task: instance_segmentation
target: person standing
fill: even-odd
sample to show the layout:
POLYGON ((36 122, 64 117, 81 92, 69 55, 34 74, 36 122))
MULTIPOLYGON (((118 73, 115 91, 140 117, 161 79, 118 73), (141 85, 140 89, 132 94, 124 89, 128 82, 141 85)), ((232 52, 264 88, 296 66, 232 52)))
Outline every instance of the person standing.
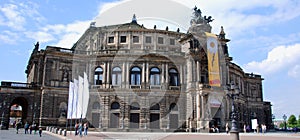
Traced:
POLYGON ((88 127, 88 123, 86 123, 88 122, 84 123, 84 136, 87 136, 88 127))
POLYGON ((75 127, 75 137, 78 133, 78 126, 79 128, 78 122, 76 122, 75 127))
POLYGON ((229 124, 227 122, 225 127, 226 131, 227 135, 229 132, 229 124))
POLYGON ((27 121, 24 126, 25 132, 25 134, 28 134, 29 125, 27 121))
POLYGON ((81 136, 82 138, 82 130, 83 128, 82 123, 79 123, 78 130, 80 138, 81 136))
POLYGON ((246 125, 245 123, 244 125, 244 128, 243 129, 245 134, 247 132, 246 125))
POLYGON ((40 127, 39 130, 39 136, 42 137, 42 127, 40 127))

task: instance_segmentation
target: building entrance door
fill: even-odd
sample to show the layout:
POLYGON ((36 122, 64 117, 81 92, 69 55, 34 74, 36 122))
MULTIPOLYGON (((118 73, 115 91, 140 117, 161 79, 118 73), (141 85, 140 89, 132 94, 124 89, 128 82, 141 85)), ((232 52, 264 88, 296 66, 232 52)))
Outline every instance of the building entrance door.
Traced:
POLYGON ((150 116, 150 128, 153 129, 160 129, 160 114, 156 113, 151 113, 150 116))

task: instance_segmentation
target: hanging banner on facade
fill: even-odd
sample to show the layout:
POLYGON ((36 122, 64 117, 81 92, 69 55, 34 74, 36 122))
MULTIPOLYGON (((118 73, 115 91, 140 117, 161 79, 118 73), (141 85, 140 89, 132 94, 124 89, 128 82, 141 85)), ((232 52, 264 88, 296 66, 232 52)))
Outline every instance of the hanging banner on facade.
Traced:
POLYGON ((210 33, 206 33, 207 39, 207 51, 208 63, 209 81, 210 86, 216 86, 220 87, 220 78, 219 61, 218 47, 218 43, 217 36, 215 35, 210 33))
POLYGON ((70 82, 69 85, 69 93, 68 102, 68 106, 67 119, 72 119, 73 110, 73 106, 74 94, 74 86, 73 82, 70 82))

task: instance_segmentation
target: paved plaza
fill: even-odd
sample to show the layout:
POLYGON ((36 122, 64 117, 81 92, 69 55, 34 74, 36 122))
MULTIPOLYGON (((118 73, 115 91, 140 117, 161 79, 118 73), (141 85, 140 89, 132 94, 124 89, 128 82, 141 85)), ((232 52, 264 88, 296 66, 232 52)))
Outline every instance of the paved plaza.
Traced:
POLYGON ((16 129, 11 128, 8 130, 0 130, 0 140, 57 140, 62 139, 62 137, 58 135, 53 134, 43 131, 42 136, 41 138, 38 133, 38 132, 35 134, 25 134, 25 133, 24 129, 20 129, 18 134, 16 134, 16 129))
MULTIPOLYGON (((202 133, 150 133, 128 132, 89 132, 87 136, 80 137, 78 136, 74 136, 74 132, 68 132, 66 137, 52 133, 47 131, 43 131, 43 136, 41 137, 37 134, 24 134, 24 130, 22 128, 19 134, 17 134, 14 128, 9 130, 0 130, 0 139, 3 140, 60 140, 58 139, 65 140, 85 140, 83 139, 92 140, 148 140, 200 140, 198 139, 205 140, 231 140, 230 135, 225 133, 210 133, 206 134, 202 133)), ((300 140, 300 133, 277 133, 273 132, 271 133, 262 134, 250 133, 240 133, 240 140, 300 140)))

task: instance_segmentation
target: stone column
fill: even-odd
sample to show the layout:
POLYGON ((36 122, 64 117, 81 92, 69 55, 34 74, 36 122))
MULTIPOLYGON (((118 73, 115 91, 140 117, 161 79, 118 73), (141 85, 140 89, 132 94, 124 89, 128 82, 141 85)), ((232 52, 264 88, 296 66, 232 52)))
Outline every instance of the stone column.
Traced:
POLYGON ((122 88, 125 88, 126 82, 125 83, 126 78, 127 77, 125 77, 127 72, 126 69, 126 62, 123 62, 122 69, 122 86, 121 84, 122 88))
POLYGON ((187 63, 187 89, 190 89, 192 84, 192 78, 193 80, 192 75, 193 71, 192 66, 191 58, 189 57, 188 56, 187 63))
POLYGON ((110 62, 107 62, 107 84, 106 88, 110 88, 110 76, 111 78, 110 73, 110 68, 111 70, 110 66, 110 62))
POLYGON ((198 91, 196 95, 196 114, 197 128, 197 132, 199 132, 201 127, 201 122, 200 124, 201 116, 201 108, 200 99, 201 101, 200 97, 201 99, 200 94, 199 92, 201 91, 198 91))
POLYGON ((102 88, 106 88, 106 85, 105 87, 106 83, 106 74, 107 76, 106 72, 107 66, 105 61, 104 63, 104 64, 103 68, 104 66, 103 71, 103 75, 102 88))
POLYGON ((144 89, 145 83, 145 62, 143 62, 142 67, 142 74, 141 79, 142 77, 142 84, 141 82, 142 88, 143 89, 144 89))
POLYGON ((166 64, 162 63, 161 74, 161 80, 160 78, 161 82, 160 80, 161 83, 159 84, 164 85, 165 81, 164 83, 165 78, 164 80, 165 67, 165 65, 166 64))
POLYGON ((128 88, 129 90, 130 85, 129 87, 130 82, 129 73, 130 75, 129 64, 127 61, 126 66, 126 82, 127 80, 126 84, 126 88, 128 88))
POLYGON ((146 89, 148 87, 149 83, 149 62, 146 62, 146 77, 145 75, 146 79, 146 89))
POLYGON ((196 70, 197 76, 197 81, 200 82, 201 80, 201 74, 200 69, 201 71, 200 66, 200 64, 198 60, 196 63, 196 68, 197 66, 196 70))
MULTIPOLYGON (((168 86, 169 80, 169 70, 168 63, 166 63, 165 77, 165 80, 166 86, 168 86)), ((167 88, 169 87, 167 87, 165 87, 167 88)))

